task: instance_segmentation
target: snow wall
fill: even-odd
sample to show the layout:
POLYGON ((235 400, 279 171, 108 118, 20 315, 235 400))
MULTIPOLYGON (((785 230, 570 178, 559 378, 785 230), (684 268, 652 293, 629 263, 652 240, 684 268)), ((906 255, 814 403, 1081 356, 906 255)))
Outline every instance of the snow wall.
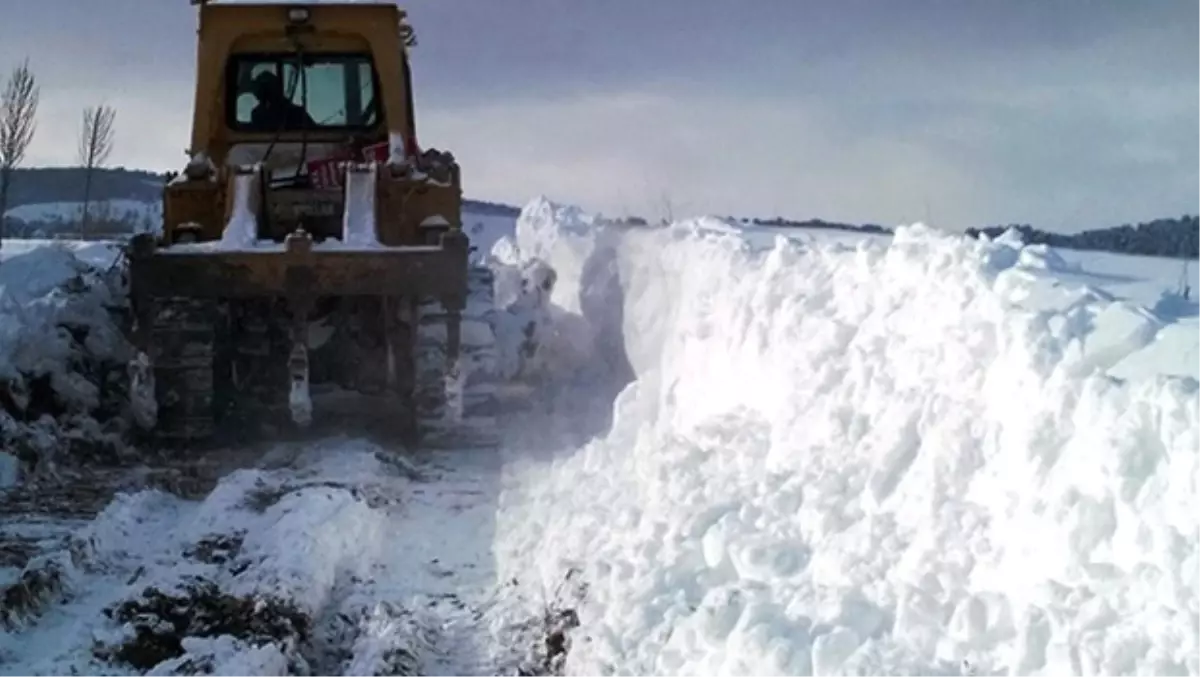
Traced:
POLYGON ((974 241, 917 226, 855 244, 762 237, 711 218, 637 230, 604 223, 573 208, 538 200, 524 208, 514 240, 500 241, 493 253, 508 264, 545 260, 558 276, 551 297, 557 322, 542 334, 550 367, 599 384, 626 358, 637 376, 615 399, 611 427, 578 450, 510 459, 496 546, 500 581, 516 576, 533 595, 554 590, 574 568, 585 585, 566 669, 570 673, 778 674, 1103 673, 1198 674, 1197 521, 1198 395, 1195 379, 1153 376, 1120 380, 1104 373, 1154 337, 1153 316, 1095 291, 1050 284, 1055 257, 1013 241, 974 241))

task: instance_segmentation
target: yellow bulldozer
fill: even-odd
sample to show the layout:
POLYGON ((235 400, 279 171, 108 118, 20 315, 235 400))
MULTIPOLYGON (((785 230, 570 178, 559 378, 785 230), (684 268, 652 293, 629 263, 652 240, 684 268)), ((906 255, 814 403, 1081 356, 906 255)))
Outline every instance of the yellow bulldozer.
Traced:
POLYGON ((452 154, 418 147, 410 62, 414 36, 403 11, 390 3, 284 4, 194 0, 199 17, 191 143, 185 169, 170 176, 164 189, 162 231, 133 238, 127 250, 132 342, 139 355, 132 366, 133 399, 140 423, 162 442, 198 443, 262 424, 302 428, 320 419, 350 425, 357 413, 372 411, 418 446, 495 445, 494 383, 495 343, 489 320, 492 280, 488 270, 472 266, 461 214, 462 196, 459 167, 452 154))

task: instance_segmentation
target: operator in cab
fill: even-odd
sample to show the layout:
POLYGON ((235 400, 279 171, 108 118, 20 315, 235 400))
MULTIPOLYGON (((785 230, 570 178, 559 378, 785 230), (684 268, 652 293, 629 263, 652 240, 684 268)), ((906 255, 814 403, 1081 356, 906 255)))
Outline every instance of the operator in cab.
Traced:
POLYGON ((303 107, 292 102, 285 94, 281 79, 273 72, 262 72, 253 79, 251 90, 258 102, 251 114, 250 126, 266 131, 286 129, 298 129, 316 127, 315 122, 303 107))

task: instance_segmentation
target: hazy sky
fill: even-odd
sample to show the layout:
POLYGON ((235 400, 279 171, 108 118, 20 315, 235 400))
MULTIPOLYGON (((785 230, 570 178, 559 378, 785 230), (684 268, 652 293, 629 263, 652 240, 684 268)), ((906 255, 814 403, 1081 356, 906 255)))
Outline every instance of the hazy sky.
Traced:
MULTIPOLYGON (((1065 231, 1200 210, 1197 2, 1185 0, 1106 1, 970 0, 416 0, 406 3, 420 43, 413 53, 421 144, 455 151, 469 196, 520 204, 539 193, 613 214, 717 213, 895 223, 924 219, 946 228, 1019 221, 1065 231)), ((0 3, 0 70, 28 55, 42 85, 40 123, 27 165, 72 164, 81 109, 105 101, 118 109, 114 164, 159 170, 181 168, 189 131, 195 14, 187 0, 7 0, 0 3)))

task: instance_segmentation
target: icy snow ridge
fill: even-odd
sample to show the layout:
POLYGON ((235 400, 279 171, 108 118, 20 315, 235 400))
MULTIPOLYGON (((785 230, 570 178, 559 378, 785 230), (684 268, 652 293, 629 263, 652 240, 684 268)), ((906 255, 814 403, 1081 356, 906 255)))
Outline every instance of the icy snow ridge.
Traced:
MULTIPOLYGON (((584 572, 587 593, 566 668, 569 673, 711 674, 956 673, 1198 673, 1197 449, 1200 441, 1196 379, 1125 373, 1120 381, 1105 372, 1151 343, 1163 323, 1143 309, 1053 277, 1067 267, 1052 253, 1011 240, 972 241, 917 226, 854 246, 777 238, 764 246, 719 220, 701 219, 662 229, 617 229, 541 199, 525 208, 514 239, 496 245, 513 265, 544 259, 558 276, 550 310, 603 353, 616 336, 637 375, 614 404, 615 422, 605 437, 550 461, 512 458, 499 518, 498 577, 521 577, 531 589, 552 588, 575 566, 584 572)), ((559 324, 545 334, 558 341, 559 324)))

